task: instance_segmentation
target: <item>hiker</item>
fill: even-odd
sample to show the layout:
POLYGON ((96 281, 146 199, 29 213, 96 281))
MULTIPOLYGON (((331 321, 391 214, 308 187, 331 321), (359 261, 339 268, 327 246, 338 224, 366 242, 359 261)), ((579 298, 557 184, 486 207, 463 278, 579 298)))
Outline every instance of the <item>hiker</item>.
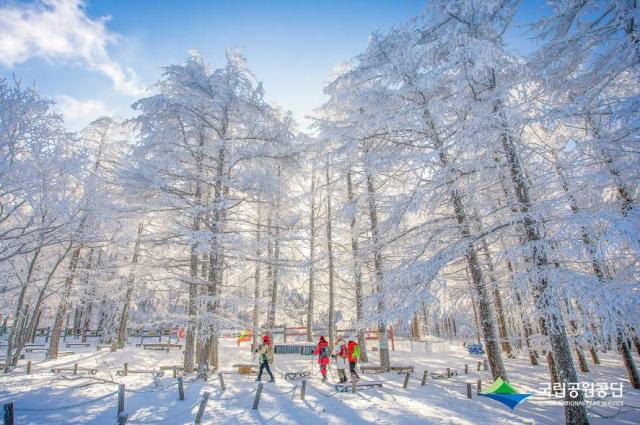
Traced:
POLYGON ((338 373, 339 383, 343 383, 347 382, 347 378, 345 370, 347 362, 348 354, 348 346, 346 341, 341 337, 339 337, 334 347, 332 357, 334 358, 338 373))
POLYGON ((327 366, 330 359, 330 355, 331 351, 326 340, 325 340, 324 336, 320 336, 315 353, 318 355, 318 362, 320 366, 320 372, 322 375, 322 380, 324 383, 327 379, 327 366))
POLYGON ((356 365, 359 360, 361 352, 360 347, 357 342, 352 339, 350 339, 348 343, 348 355, 349 367, 350 373, 352 380, 356 380, 360 379, 358 374, 356 370, 356 365))
POLYGON ((270 382, 274 382, 275 380, 270 368, 269 364, 273 362, 273 348, 270 339, 268 335, 264 335, 262 340, 263 342, 258 347, 255 352, 259 354, 260 364, 259 373, 257 377, 256 381, 261 381, 262 373, 265 368, 270 376, 270 382))

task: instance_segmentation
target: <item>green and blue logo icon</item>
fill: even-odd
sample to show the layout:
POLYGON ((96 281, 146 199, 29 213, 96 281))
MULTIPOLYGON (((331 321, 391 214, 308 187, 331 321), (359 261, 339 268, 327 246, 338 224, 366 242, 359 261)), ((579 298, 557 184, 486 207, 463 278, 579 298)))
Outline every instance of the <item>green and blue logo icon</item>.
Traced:
POLYGON ((513 386, 499 377, 498 377, 492 385, 488 387, 486 391, 478 394, 493 399, 502 403, 513 409, 520 403, 534 394, 526 393, 521 393, 513 386))

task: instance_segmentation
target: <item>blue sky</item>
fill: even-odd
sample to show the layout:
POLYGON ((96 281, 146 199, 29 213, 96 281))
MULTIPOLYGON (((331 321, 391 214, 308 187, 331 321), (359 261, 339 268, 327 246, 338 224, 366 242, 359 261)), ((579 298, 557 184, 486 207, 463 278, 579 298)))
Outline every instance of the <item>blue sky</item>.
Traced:
MULTIPOLYGON (((280 1, 217 1, 195 0, 185 1, 153 0, 117 1, 95 0, 84 3, 80 0, 0 1, 0 75, 7 77, 13 74, 27 82, 36 81, 45 95, 57 101, 70 126, 77 129, 102 113, 131 116, 130 104, 143 94, 142 90, 158 80, 161 66, 184 61, 190 49, 198 49, 212 66, 223 64, 225 46, 241 46, 252 70, 264 84, 268 99, 293 112, 304 127, 306 116, 324 101, 322 88, 335 66, 365 49, 369 34, 376 29, 384 31, 420 13, 425 4, 424 0, 280 1)), ((523 2, 515 21, 517 25, 523 25, 541 16, 546 10, 542 0, 528 0, 523 2)), ((533 46, 518 27, 509 34, 509 40, 519 51, 528 52, 533 46)))

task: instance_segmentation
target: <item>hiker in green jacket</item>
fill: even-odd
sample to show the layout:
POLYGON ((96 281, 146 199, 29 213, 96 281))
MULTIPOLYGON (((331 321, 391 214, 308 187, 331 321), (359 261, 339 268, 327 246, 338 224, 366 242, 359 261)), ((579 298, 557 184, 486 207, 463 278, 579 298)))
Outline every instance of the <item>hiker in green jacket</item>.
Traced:
POLYGON ((356 380, 360 379, 358 374, 356 370, 356 365, 359 360, 361 352, 360 351, 360 346, 354 340, 350 339, 347 344, 348 350, 348 354, 349 368, 352 380, 356 380))
POLYGON ((270 363, 272 363, 274 355, 272 345, 268 335, 263 335, 263 343, 259 345, 256 351, 259 354, 260 362, 259 374, 258 375, 256 381, 261 381, 262 374, 265 369, 270 376, 270 382, 274 382, 275 379, 270 368, 270 363))

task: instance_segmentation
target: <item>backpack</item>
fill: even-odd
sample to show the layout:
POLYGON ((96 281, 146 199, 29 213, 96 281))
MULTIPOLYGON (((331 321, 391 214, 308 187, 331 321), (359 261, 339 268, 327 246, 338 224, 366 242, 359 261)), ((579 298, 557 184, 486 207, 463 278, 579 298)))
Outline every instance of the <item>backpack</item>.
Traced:
POLYGON ((356 359, 357 360, 359 359, 361 354, 361 350, 359 345, 355 345, 353 348, 352 353, 352 357, 356 359))
POLYGON ((328 346, 324 346, 321 348, 320 357, 326 358, 324 357, 329 357, 330 353, 328 346))
POLYGON ((342 344, 340 347, 339 357, 346 358, 348 357, 348 349, 347 344, 342 344))

